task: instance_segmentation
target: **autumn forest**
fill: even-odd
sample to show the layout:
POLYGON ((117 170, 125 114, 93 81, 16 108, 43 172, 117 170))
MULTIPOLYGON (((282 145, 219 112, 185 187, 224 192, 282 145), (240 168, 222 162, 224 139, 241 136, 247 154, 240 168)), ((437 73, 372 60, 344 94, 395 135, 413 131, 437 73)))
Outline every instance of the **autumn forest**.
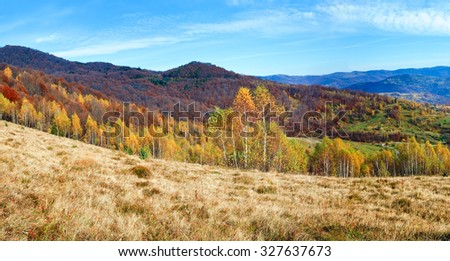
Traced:
MULTIPOLYGON (((85 77, 77 81, 31 69, 25 69, 3 64, 0 73, 0 118, 15 123, 59 136, 72 139, 138 156, 142 159, 153 158, 240 169, 253 169, 286 173, 344 177, 375 177, 430 175, 448 176, 450 168, 450 151, 447 145, 448 107, 417 103, 389 97, 317 86, 282 85, 229 73, 217 67, 195 63, 164 74, 160 79, 154 75, 148 78, 152 85, 167 88, 172 85, 184 85, 180 91, 182 106, 187 107, 190 101, 199 101, 197 107, 210 112, 200 121, 177 119, 164 112, 171 104, 162 102, 165 96, 150 96, 156 98, 122 99, 118 97, 133 97, 133 92, 123 95, 107 96, 108 91, 85 85, 89 78, 85 77), (120 114, 111 121, 106 121, 104 116, 112 112, 124 112, 124 102, 131 102, 126 104, 128 110, 144 114, 152 107, 154 114, 143 122, 120 114), (217 83, 233 85, 225 95, 218 95, 217 83), (266 108, 270 108, 270 116, 290 115, 280 120, 270 120, 266 108), (340 118, 333 115, 340 111, 346 111, 340 118), (152 99, 160 101, 148 107, 152 99), (224 119, 229 119, 227 126, 223 127, 224 119), (216 100, 204 100, 212 95, 216 100)), ((140 81, 142 77, 134 77, 140 81)))

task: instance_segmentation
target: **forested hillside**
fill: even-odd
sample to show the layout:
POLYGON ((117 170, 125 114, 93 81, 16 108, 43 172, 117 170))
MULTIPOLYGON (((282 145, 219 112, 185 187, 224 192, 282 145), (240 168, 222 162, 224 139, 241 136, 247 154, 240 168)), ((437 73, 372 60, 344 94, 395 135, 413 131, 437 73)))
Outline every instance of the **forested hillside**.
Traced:
MULTIPOLYGON (((235 95, 240 87, 247 87, 252 90, 262 83, 276 99, 277 103, 294 114, 288 120, 290 129, 295 130, 288 135, 296 136, 310 132, 301 122, 308 120, 303 117, 308 111, 317 111, 323 113, 327 110, 336 114, 341 110, 348 111, 340 123, 347 130, 348 136, 343 138, 356 141, 377 142, 401 141, 412 135, 422 142, 429 140, 433 143, 449 141, 450 125, 449 108, 444 106, 425 105, 394 98, 348 90, 339 90, 330 87, 280 84, 234 73, 210 64, 195 62, 164 72, 158 72, 103 63, 86 63, 72 62, 29 48, 13 46, 0 47, 0 60, 27 70, 31 75, 36 69, 36 74, 51 76, 70 88, 76 89, 83 94, 91 94, 97 97, 135 103, 151 110, 172 110, 174 105, 179 102, 185 107, 192 102, 196 102, 196 108, 205 112, 213 109, 217 106, 221 108, 231 107, 235 95)), ((335 123, 322 121, 313 123, 328 132, 334 127, 335 123)), ((4 70, 7 65, 3 64, 0 69, 4 70)), ((446 71, 438 70, 440 76, 446 71)))
MULTIPOLYGON (((159 112, 143 126, 132 120, 128 122, 122 115, 113 122, 104 122, 102 116, 109 111, 123 112, 123 105, 121 101, 77 83, 69 82, 60 77, 48 75, 42 72, 3 65, 0 75, 0 114, 3 119, 65 137, 82 140, 88 143, 119 150, 138 155, 144 159, 149 157, 244 169, 276 170, 280 172, 301 173, 310 173, 319 175, 347 177, 378 176, 447 175, 450 168, 450 153, 447 146, 440 143, 445 135, 439 134, 448 124, 446 112, 447 108, 427 106, 382 96, 336 90, 331 88, 299 86, 280 86, 275 93, 286 99, 285 103, 270 92, 277 86, 240 87, 232 93, 233 87, 226 90, 232 101, 226 106, 218 107, 202 122, 187 122, 174 120, 170 115, 159 112), (296 136, 332 135, 341 124, 351 132, 349 138, 371 143, 393 141, 400 143, 381 144, 370 154, 349 143, 339 139, 325 139, 314 146, 305 144, 296 136), (243 115, 247 112, 262 112, 268 104, 276 116, 294 108, 293 117, 286 123, 269 121, 260 113, 254 114, 249 121, 233 120, 224 128, 215 124, 231 115, 243 115), (326 114, 327 110, 348 110, 341 122, 336 122, 326 114), (313 118, 298 118, 311 109, 324 116, 322 120, 315 115, 311 126, 300 124, 313 118), (214 137, 207 135, 209 128, 215 128, 218 135, 214 137), (250 136, 242 135, 255 128, 261 130, 250 136), (120 135, 110 135, 118 129, 122 130, 120 135), (166 135, 161 137, 155 134, 162 132, 166 135), (374 129, 370 122, 378 124, 374 129), (196 134, 187 136, 183 133, 196 134)), ((232 73, 199 72, 198 77, 211 77, 218 74, 226 81, 230 76, 240 78, 232 73)), ((166 73, 195 78, 191 70, 183 67, 166 73)), ((144 105, 130 104, 130 110, 144 113, 148 110, 144 105)))

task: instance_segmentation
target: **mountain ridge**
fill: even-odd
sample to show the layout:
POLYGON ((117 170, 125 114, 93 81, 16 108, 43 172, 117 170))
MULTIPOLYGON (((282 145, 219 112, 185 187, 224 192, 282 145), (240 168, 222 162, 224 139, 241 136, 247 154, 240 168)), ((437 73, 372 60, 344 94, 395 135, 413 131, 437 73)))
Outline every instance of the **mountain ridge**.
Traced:
POLYGON ((212 109, 215 105, 224 106, 231 102, 232 96, 239 86, 251 85, 260 79, 255 77, 241 75, 209 63, 192 62, 163 72, 125 66, 118 66, 110 63, 100 62, 93 62, 85 63, 69 61, 47 53, 27 47, 7 45, 0 49, 0 63, 11 65, 26 69, 41 71, 48 74, 62 78, 69 82, 76 83, 122 101, 130 101, 154 109, 168 109, 176 103, 188 104, 197 101, 202 109, 212 109), (215 101, 207 96, 216 97, 223 97, 223 100, 215 101), (214 86, 221 86, 229 91, 219 90, 214 86))
POLYGON ((31 48, 22 46, 6 45, 0 49, 0 62, 5 63, 24 68, 29 68, 43 71, 49 74, 54 74, 60 72, 72 71, 72 73, 82 73, 88 71, 88 70, 100 72, 104 72, 112 68, 131 69, 133 67, 115 65, 111 63, 98 61, 85 63, 74 61, 70 61, 52 54, 31 48))
POLYGON ((436 67, 414 68, 409 68, 393 70, 379 70, 363 71, 339 72, 323 75, 298 76, 280 75, 263 76, 262 79, 289 84, 302 84, 313 85, 315 84, 334 87, 341 89, 364 91, 365 92, 383 94, 407 99, 419 102, 423 102, 443 104, 450 104, 450 94, 449 89, 450 67, 446 66, 434 66, 436 67), (393 93, 401 93, 409 95, 398 95, 393 93), (388 82, 393 80, 397 82, 394 84, 388 82), (438 80, 442 84, 435 84, 438 80))
POLYGON ((307 85, 317 84, 340 88, 344 88, 358 83, 367 82, 372 82, 387 79, 385 78, 407 74, 414 75, 420 75, 438 77, 450 77, 450 66, 440 66, 417 68, 405 68, 393 70, 375 70, 363 71, 339 72, 321 75, 291 75, 279 74, 264 76, 260 76, 260 78, 280 82, 294 84, 309 84, 307 85), (348 80, 341 84, 342 80, 348 80), (331 82, 337 83, 332 86, 331 82))
POLYGON ((167 77, 201 78, 202 77, 223 77, 227 78, 240 77, 241 75, 208 62, 192 61, 186 64, 170 69, 163 71, 159 71, 137 67, 126 66, 118 65, 108 62, 97 61, 84 63, 76 61, 71 61, 42 51, 27 47, 22 46, 6 45, 0 49, 0 63, 10 64, 18 67, 39 70, 49 74, 55 74, 70 71, 73 73, 83 73, 87 71, 93 71, 101 73, 120 71, 124 71, 135 70, 143 72, 148 72, 152 74, 160 73, 167 77), (212 68, 215 74, 195 75, 194 71, 205 71, 212 68))

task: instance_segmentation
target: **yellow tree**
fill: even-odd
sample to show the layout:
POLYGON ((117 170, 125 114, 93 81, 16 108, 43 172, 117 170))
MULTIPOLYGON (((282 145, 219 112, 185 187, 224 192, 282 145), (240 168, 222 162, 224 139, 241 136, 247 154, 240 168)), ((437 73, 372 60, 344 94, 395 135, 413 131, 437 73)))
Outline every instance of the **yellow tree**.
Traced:
POLYGON ((214 133, 217 137, 210 139, 217 142, 222 151, 223 161, 226 166, 232 165, 236 168, 238 168, 237 161, 237 154, 236 154, 233 129, 233 122, 228 122, 227 120, 229 116, 233 113, 232 109, 230 108, 224 110, 216 107, 214 112, 208 120, 208 125, 206 130, 210 133, 214 133), (230 144, 227 134, 230 129, 231 137, 232 142, 230 144))
POLYGON ((311 163, 310 163, 314 173, 323 173, 323 175, 328 176, 332 175, 341 177, 360 176, 362 166, 364 162, 364 156, 359 152, 354 150, 349 144, 344 142, 339 138, 332 140, 326 137, 321 141, 323 142, 317 144, 313 154, 311 157, 311 163))
POLYGON ((70 130, 71 124, 71 122, 69 118, 65 109, 64 108, 58 113, 57 113, 54 119, 54 123, 57 129, 57 133, 58 137, 59 135, 63 134, 64 137, 66 137, 70 130))
POLYGON ((144 136, 143 136, 141 144, 142 144, 142 147, 149 148, 151 147, 153 142, 153 138, 150 134, 148 127, 145 127, 144 130, 144 136))
POLYGON ((425 146, 425 157, 426 155, 425 164, 425 175, 435 175, 439 174, 440 170, 439 165, 439 160, 434 148, 432 144, 428 141, 426 141, 425 146))
POLYGON ((2 93, 0 93, 0 119, 2 119, 3 115, 7 113, 5 113, 6 111, 6 107, 7 109, 8 104, 10 101, 4 97, 2 93))
POLYGON ((180 150, 174 139, 174 137, 170 132, 164 139, 164 151, 163 155, 164 159, 171 160, 173 160, 175 156, 180 150))
POLYGON ((40 130, 42 131, 44 127, 44 116, 42 112, 38 112, 36 116, 36 127, 40 130))
POLYGON ((4 75, 8 81, 12 78, 13 75, 11 69, 8 67, 7 66, 4 70, 4 75))
POLYGON ((278 172, 300 173, 305 173, 307 165, 307 160, 304 147, 301 145, 297 139, 288 139, 285 134, 281 129, 276 127, 275 123, 272 123, 275 134, 275 137, 269 143, 268 147, 269 147, 268 151, 269 153, 268 158, 273 160, 269 161, 278 172))
MULTIPOLYGON (((238 112, 242 115, 247 114, 256 110, 256 107, 251 93, 249 89, 245 87, 241 87, 238 91, 234 99, 233 103, 233 107, 234 111, 238 112)), ((242 124, 241 120, 237 122, 235 120, 237 129, 240 131, 242 130, 244 135, 244 167, 247 168, 248 164, 248 139, 247 134, 248 130, 248 126, 242 124)))
POLYGON ((332 140, 331 144, 329 148, 330 149, 334 156, 333 167, 333 171, 334 175, 336 175, 340 177, 348 177, 350 173, 351 163, 351 156, 352 152, 350 150, 349 146, 345 146, 348 144, 345 144, 340 138, 332 140))
POLYGON ((52 101, 49 107, 50 107, 48 113, 49 121, 55 117, 61 110, 60 106, 59 105, 56 101, 52 101))
POLYGON ((33 125, 36 119, 37 114, 35 109, 33 105, 25 98, 23 98, 21 108, 19 112, 19 121, 24 125, 30 127, 33 125))
POLYGON ((121 151, 123 148, 125 133, 125 129, 127 129, 125 125, 121 119, 119 117, 115 123, 115 124, 111 126, 107 125, 106 128, 108 130, 106 133, 106 137, 108 144, 114 148, 120 148, 121 151))
POLYGON ((331 144, 330 149, 334 155, 333 170, 334 174, 340 177, 350 177, 359 176, 361 172, 361 167, 364 162, 364 156, 359 152, 354 150, 348 143, 345 143, 339 138, 333 140, 331 144))
POLYGON ((148 158, 148 154, 152 152, 151 151, 150 146, 152 145, 152 141, 153 137, 150 134, 148 127, 145 127, 143 130, 142 136, 138 137, 139 146, 140 150, 139 151, 139 155, 141 159, 145 159, 148 158))
POLYGON ((253 111, 255 111, 256 107, 251 93, 249 89, 245 87, 241 87, 238 91, 233 102, 233 106, 234 110, 239 112, 242 113, 253 111))
POLYGON ((85 100, 82 94, 79 94, 77 98, 79 104, 84 105, 85 101, 85 100))
POLYGON ((370 159, 371 164, 374 175, 383 177, 384 176, 390 176, 388 175, 394 176, 396 175, 395 162, 394 155, 392 151, 388 150, 381 150, 383 151, 376 152, 370 159))
POLYGON ((314 174, 321 174, 325 176, 329 176, 333 174, 333 169, 334 155, 331 149, 333 141, 326 136, 321 142, 316 144, 314 151, 311 157, 310 163, 314 174))
POLYGON ((7 119, 11 117, 12 117, 12 115, 13 107, 15 106, 10 100, 5 97, 4 97, 2 93, 0 93, 0 119, 4 119, 3 118, 7 119))
POLYGON ((363 154, 359 151, 351 150, 350 157, 350 171, 348 176, 347 174, 347 178, 349 176, 353 177, 357 177, 361 176, 362 171, 362 167, 365 159, 363 154))
POLYGON ((370 165, 368 164, 364 164, 363 166, 362 164, 361 171, 361 176, 364 177, 370 177, 372 172, 372 169, 370 165))
POLYGON ((77 114, 75 113, 73 113, 71 117, 72 121, 72 134, 75 139, 79 139, 79 138, 83 131, 80 120, 77 114))
POLYGON ((268 120, 267 117, 271 115, 268 113, 275 112, 280 112, 284 109, 277 107, 275 97, 271 95, 268 89, 264 86, 261 85, 256 88, 254 92, 255 98, 255 105, 256 109, 259 114, 259 117, 262 122, 263 138, 263 170, 268 172, 267 152, 268 144, 267 140, 268 136, 268 132, 270 131, 270 117, 268 120))
POLYGON ((96 121, 92 119, 92 118, 89 114, 88 116, 85 127, 86 133, 85 138, 88 143, 92 144, 96 144, 97 142, 98 125, 96 121))
POLYGON ((440 168, 439 174, 441 174, 447 176, 450 174, 450 151, 448 147, 443 145, 440 143, 439 142, 436 146, 435 150, 439 161, 439 170, 440 168))
POLYGON ((396 148, 398 151, 398 162, 397 162, 399 166, 400 174, 408 176, 413 175, 423 174, 425 163, 424 165, 425 159, 425 151, 423 147, 418 143, 414 137, 412 137, 405 143, 397 144, 396 148))
POLYGON ((222 151, 222 149, 211 141, 207 141, 204 145, 203 152, 203 161, 205 164, 212 165, 224 165, 224 161, 222 151))
MULTIPOLYGON (((101 124, 98 129, 97 136, 99 140, 99 144, 98 145, 102 147, 105 145, 105 130, 108 128, 103 124, 101 124)), ((107 138, 106 140, 106 146, 107 144, 107 138)))
POLYGON ((139 150, 140 149, 139 144, 139 142, 134 132, 130 130, 129 135, 129 137, 126 137, 125 140, 125 144, 128 150, 131 150, 128 152, 132 152, 132 154, 136 154, 139 150))

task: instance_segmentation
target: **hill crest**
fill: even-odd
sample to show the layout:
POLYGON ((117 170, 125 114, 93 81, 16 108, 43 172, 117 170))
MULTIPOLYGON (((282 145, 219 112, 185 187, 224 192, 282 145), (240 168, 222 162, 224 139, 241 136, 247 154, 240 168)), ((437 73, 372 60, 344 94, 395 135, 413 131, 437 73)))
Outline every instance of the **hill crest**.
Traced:
POLYGON ((136 103, 152 109, 167 109, 172 108, 173 104, 180 102, 187 104, 197 101, 202 109, 212 109, 215 105, 224 106, 229 105, 233 95, 240 86, 253 86, 257 78, 240 75, 209 63, 193 62, 164 72, 160 72, 124 66, 119 66, 103 62, 93 62, 85 63, 69 61, 44 52, 25 47, 8 45, 0 49, 0 63, 16 66, 20 68, 41 71, 47 74, 63 78, 70 83, 79 84, 118 100, 136 103), (222 91, 216 87, 226 88, 222 91))

